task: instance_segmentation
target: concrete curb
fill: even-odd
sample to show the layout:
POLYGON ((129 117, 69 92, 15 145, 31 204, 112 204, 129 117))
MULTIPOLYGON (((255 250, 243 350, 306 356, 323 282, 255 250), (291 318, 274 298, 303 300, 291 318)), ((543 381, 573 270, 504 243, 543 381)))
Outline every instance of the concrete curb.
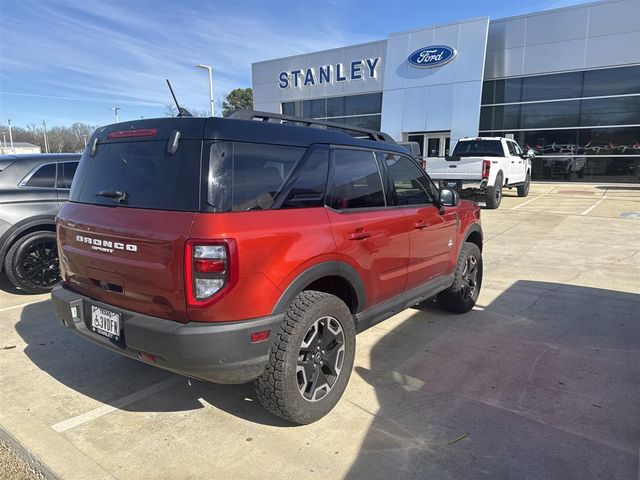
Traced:
POLYGON ((18 458, 27 464, 31 468, 48 480, 58 480, 58 478, 41 460, 34 455, 17 440, 7 431, 0 425, 0 441, 8 446, 15 454, 18 458))
POLYGON ((114 476, 77 448, 62 435, 57 433, 47 425, 27 412, 4 394, 0 392, 0 439, 12 448, 16 454, 34 469, 42 474, 49 480, 65 479, 92 480, 117 480, 114 476))

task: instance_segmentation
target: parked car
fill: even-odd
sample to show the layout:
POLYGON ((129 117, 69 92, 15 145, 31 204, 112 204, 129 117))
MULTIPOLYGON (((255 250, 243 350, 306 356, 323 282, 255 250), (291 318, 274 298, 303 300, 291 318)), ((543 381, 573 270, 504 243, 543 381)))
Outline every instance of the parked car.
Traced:
POLYGON ((133 121, 99 128, 92 137, 79 165, 68 202, 61 208, 57 222, 62 281, 51 293, 57 317, 71 330, 112 351, 192 378, 221 383, 253 382, 260 402, 272 413, 300 425, 316 421, 331 410, 345 391, 355 357, 355 333, 436 295, 445 309, 462 313, 474 307, 482 282, 482 235, 479 206, 446 189, 438 190, 411 156, 383 133, 326 122, 258 112, 243 112, 232 118, 167 118, 133 121), (357 132, 364 140, 334 129, 357 132))
POLYGON ((452 155, 441 159, 429 159, 426 170, 432 179, 439 182, 441 186, 484 196, 487 208, 492 209, 498 208, 502 201, 502 188, 517 188, 518 197, 527 197, 529 190, 531 175, 531 158, 528 154, 524 154, 518 144, 513 140, 501 137, 490 137, 468 138, 464 137, 458 141, 452 155))
POLYGON ((575 145, 560 145, 555 143, 544 147, 536 147, 536 150, 531 149, 535 156, 541 156, 538 175, 539 178, 553 178, 561 176, 566 180, 572 179, 572 174, 576 174, 578 178, 584 178, 586 167, 586 157, 583 149, 575 145))
POLYGON ((12 284, 28 293, 46 293, 59 281, 59 272, 57 250, 55 236, 55 217, 61 205, 67 200, 71 183, 81 155, 74 154, 35 154, 31 155, 0 155, 0 271, 4 271, 12 284))

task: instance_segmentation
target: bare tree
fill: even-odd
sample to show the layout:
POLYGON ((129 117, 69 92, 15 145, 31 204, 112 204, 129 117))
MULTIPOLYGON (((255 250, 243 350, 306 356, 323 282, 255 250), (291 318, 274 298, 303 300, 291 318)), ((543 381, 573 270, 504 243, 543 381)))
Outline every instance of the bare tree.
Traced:
MULTIPOLYGON (((50 152, 81 152, 84 148, 84 137, 89 137, 97 127, 77 122, 69 127, 64 127, 60 126, 49 128, 47 134, 50 152)), ((44 129, 33 123, 29 123, 24 128, 11 125, 14 142, 27 142, 40 147, 42 152, 45 152, 44 137, 44 129)), ((8 127, 0 124, 0 131, 8 132, 8 127)))

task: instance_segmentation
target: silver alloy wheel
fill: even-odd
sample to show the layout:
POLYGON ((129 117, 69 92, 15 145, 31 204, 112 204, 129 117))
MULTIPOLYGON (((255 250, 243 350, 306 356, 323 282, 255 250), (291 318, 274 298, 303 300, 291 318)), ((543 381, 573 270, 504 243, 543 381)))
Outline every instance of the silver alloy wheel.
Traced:
POLYGON ((341 372, 345 355, 345 339, 342 326, 336 318, 331 316, 325 316, 315 321, 310 327, 304 337, 299 351, 296 369, 296 378, 300 394, 306 400, 312 402, 319 401, 329 393, 335 384, 341 372))

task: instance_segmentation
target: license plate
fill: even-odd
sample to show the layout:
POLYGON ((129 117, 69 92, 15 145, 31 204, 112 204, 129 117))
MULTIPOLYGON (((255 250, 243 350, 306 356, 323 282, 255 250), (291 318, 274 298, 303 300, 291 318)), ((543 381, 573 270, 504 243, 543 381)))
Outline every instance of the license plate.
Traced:
POLYGON ((453 188, 457 187, 458 183, 457 181, 447 181, 446 184, 447 187, 453 188))
POLYGON ((120 341, 120 333, 121 329, 120 314, 103 308, 91 305, 91 327, 94 332, 116 341, 120 341))

